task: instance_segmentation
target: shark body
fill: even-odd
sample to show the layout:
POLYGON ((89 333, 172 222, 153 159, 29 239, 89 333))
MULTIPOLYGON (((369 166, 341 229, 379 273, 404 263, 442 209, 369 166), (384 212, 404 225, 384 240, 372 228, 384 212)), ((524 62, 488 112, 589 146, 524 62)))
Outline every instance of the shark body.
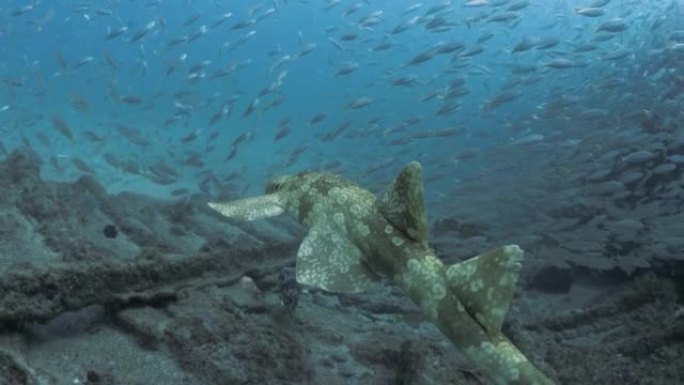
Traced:
POLYGON ((250 220, 277 215, 287 212, 310 229, 300 246, 296 259, 296 277, 298 282, 332 292, 355 293, 366 290, 382 277, 391 279, 421 308, 425 316, 432 322, 477 366, 497 385, 554 385, 552 381, 536 368, 500 331, 521 268, 522 250, 516 245, 505 246, 460 263, 449 266, 442 263, 428 244, 427 224, 423 198, 422 169, 419 163, 411 162, 397 177, 379 200, 368 191, 334 174, 313 172, 279 177, 268 183, 266 195, 221 203, 208 203, 211 207, 226 216, 250 220))

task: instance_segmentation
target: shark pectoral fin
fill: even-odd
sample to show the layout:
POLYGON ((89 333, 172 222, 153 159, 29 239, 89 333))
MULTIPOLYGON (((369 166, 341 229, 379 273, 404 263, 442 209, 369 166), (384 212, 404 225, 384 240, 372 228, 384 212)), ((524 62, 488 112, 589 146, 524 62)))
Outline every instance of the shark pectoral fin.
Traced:
POLYGON ((254 220, 260 218, 276 216, 282 214, 284 211, 283 199, 277 194, 267 194, 262 196, 246 198, 233 201, 223 202, 218 203, 212 202, 208 203, 209 207, 217 211, 221 214, 227 217, 239 218, 249 220, 254 220))
POLYGON ((491 334, 498 334, 509 306, 521 267, 524 252, 516 245, 507 245, 457 264, 452 265, 446 269, 447 279, 452 290, 461 301, 468 312, 491 334))
POLYGON ((324 225, 318 225, 311 228, 299 248, 296 261, 296 278, 299 283, 316 287, 328 291, 342 293, 357 293, 369 289, 378 278, 366 264, 363 260, 363 252, 345 237, 340 235, 324 225))
POLYGON ((407 165, 387 189, 380 200, 380 208, 384 216, 396 227, 401 230, 413 240, 422 244, 426 247, 428 246, 428 230, 426 212, 424 206, 424 192, 422 180, 422 168, 420 164, 414 161, 407 165))

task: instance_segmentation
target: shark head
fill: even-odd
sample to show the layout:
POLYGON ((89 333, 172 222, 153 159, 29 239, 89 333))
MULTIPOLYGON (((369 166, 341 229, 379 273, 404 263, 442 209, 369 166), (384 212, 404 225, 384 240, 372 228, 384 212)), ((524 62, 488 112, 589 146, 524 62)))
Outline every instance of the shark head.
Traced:
POLYGON ((309 177, 310 173, 302 173, 295 175, 283 175, 272 178, 267 184, 265 190, 265 195, 225 202, 209 202, 208 206, 227 217, 237 218, 251 221, 257 219, 270 217, 279 215, 285 212, 287 208, 300 199, 303 193, 300 187, 309 177))
POLYGON ((288 213, 309 229, 298 250, 296 262, 296 276, 297 282, 333 292, 354 293, 367 290, 379 277, 367 263, 367 254, 359 245, 359 240, 371 234, 365 223, 377 210, 375 197, 370 193, 334 174, 321 172, 304 172, 298 174, 275 177, 267 183, 265 195, 220 203, 209 203, 210 207, 225 216, 250 220, 288 213))
POLYGON ((219 203, 209 202, 209 206, 223 215, 229 217, 251 220, 270 217, 282 214, 286 212, 296 218, 303 224, 308 226, 315 205, 329 207, 336 190, 354 185, 334 174, 321 172, 304 172, 294 175, 285 175, 274 177, 267 183, 264 195, 260 196, 219 203))

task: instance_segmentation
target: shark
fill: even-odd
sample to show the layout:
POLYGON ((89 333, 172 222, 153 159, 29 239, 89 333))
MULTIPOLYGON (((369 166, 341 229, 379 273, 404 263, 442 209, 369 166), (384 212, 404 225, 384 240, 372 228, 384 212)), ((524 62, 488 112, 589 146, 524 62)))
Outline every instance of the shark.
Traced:
POLYGON ((537 368, 500 330, 510 304, 523 260, 523 252, 518 245, 506 245, 452 265, 445 265, 429 245, 421 165, 414 160, 404 168, 379 198, 369 191, 338 175, 325 172, 307 172, 276 177, 269 181, 264 195, 223 202, 209 202, 208 206, 224 216, 251 220, 288 213, 309 229, 298 249, 296 257, 296 280, 302 284, 337 293, 357 293, 365 291, 382 279, 388 279, 398 286, 418 305, 425 316, 495 385, 554 385, 553 381, 537 368))

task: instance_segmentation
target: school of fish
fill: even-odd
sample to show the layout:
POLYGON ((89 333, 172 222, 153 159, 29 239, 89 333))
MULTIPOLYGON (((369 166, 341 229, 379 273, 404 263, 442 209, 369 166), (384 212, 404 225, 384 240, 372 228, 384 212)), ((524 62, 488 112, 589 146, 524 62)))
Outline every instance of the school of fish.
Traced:
MULTIPOLYGON (((526 218, 553 218, 562 211, 578 226, 601 214, 612 225, 622 213, 666 196, 669 206, 632 215, 638 229, 666 214, 676 217, 681 210, 684 149, 684 4, 678 0, 647 2, 632 0, 535 1, 521 0, 250 0, 229 2, 190 0, 88 0, 55 3, 42 0, 18 0, 0 4, 0 156, 18 147, 32 149, 44 162, 43 173, 54 178, 71 179, 91 173, 114 191, 137 189, 175 198, 199 194, 209 199, 226 199, 257 192, 268 176, 307 170, 328 171, 344 175, 378 193, 406 161, 417 160, 424 164, 428 211, 482 218, 508 227, 526 218), (566 207, 571 200, 574 206, 588 208, 581 214, 566 207)), ((679 242, 664 247, 678 250, 679 242)))

